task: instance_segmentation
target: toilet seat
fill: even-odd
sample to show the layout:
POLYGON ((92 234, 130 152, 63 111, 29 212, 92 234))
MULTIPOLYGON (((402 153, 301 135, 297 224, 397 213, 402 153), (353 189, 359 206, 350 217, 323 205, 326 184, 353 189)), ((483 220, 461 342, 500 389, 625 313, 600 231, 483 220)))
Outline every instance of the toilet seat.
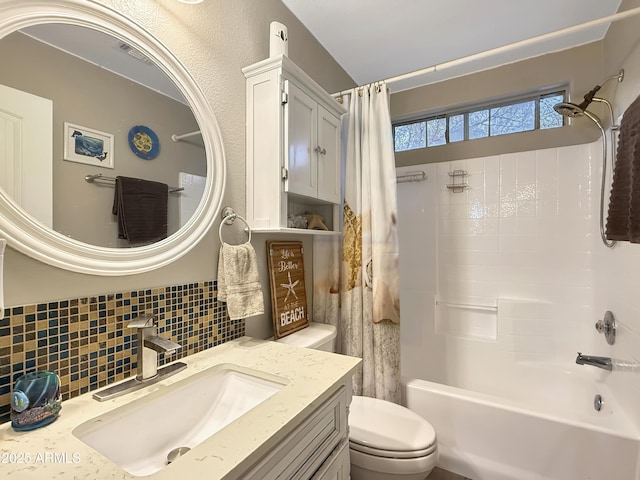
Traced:
POLYGON ((356 451, 375 456, 387 458, 401 458, 405 459, 422 457, 434 453, 437 449, 435 430, 425 419, 407 408, 388 401, 368 397, 354 396, 351 403, 349 419, 349 434, 350 448, 356 451))
POLYGON ((438 449, 435 443, 430 447, 425 449, 412 451, 405 451, 383 450, 366 446, 350 440, 349 447, 351 450, 374 456, 386 458, 409 459, 424 457, 433 453, 438 449))

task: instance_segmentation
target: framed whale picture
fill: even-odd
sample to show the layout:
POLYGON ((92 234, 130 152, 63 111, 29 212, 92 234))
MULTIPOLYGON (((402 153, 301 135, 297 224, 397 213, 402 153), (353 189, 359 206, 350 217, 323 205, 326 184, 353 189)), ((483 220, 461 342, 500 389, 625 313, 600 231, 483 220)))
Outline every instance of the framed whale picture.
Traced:
POLYGON ((66 122, 64 124, 64 160, 105 168, 114 169, 114 136, 97 130, 66 122))

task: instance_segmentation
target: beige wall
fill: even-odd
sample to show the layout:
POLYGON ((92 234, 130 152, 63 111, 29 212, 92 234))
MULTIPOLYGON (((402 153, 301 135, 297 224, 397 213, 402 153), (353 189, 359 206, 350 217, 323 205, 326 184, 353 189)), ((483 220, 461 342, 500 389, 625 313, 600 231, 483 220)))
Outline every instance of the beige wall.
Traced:
MULTIPOLYGON (((397 93, 391 96, 391 119, 407 118, 422 112, 436 112, 499 98, 531 92, 541 88, 568 85, 571 99, 582 100, 582 96, 603 79, 603 52, 602 41, 529 59, 492 69, 397 93)), ((584 143, 596 140, 599 132, 592 122, 584 119, 577 119, 564 128, 522 133, 456 143, 441 146, 396 153, 396 165, 402 166, 453 160, 474 157, 584 143)), ((589 108, 598 115, 605 113, 596 104, 589 108)), ((600 93, 608 95, 604 88, 600 93)))
MULTIPOLYGON (((228 164, 227 184, 224 205, 230 205, 239 213, 245 213, 245 83, 241 68, 268 57, 269 23, 278 20, 289 27, 289 57, 330 92, 352 87, 354 82, 348 76, 279 0, 209 0, 197 5, 185 5, 172 0, 101 0, 104 4, 128 16, 148 30, 172 50, 192 74, 210 103, 220 125, 228 164)), ((185 256, 171 265, 150 273, 120 277, 100 277, 67 272, 35 261, 11 249, 5 255, 4 287, 6 306, 18 305, 70 297, 215 279, 219 245, 216 224, 202 242, 185 256)), ((247 320, 247 334, 266 337, 270 332, 270 314, 247 320)), ((255 234, 253 242, 261 262, 266 298, 269 291, 266 273, 265 239, 285 239, 255 234)), ((305 253, 312 251, 310 238, 305 237, 305 253)), ((311 255, 306 255, 307 272, 311 272, 311 255)))
MULTIPOLYGON (((93 245, 112 247, 119 246, 129 247, 127 240, 118 240, 117 219, 111 214, 114 192, 113 184, 90 184, 84 181, 85 175, 99 173, 113 177, 120 175, 151 180, 177 186, 180 171, 203 176, 207 174, 205 152, 201 142, 173 142, 170 135, 195 131, 199 128, 190 108, 186 105, 19 33, 15 33, 0 41, 0 55, 4 65, 0 72, 0 83, 51 100, 53 104, 53 218, 55 231, 93 245), (107 169, 63 160, 64 121, 114 135, 114 150, 107 153, 114 158, 114 169, 107 169), (157 134, 160 144, 160 154, 152 160, 140 159, 129 149, 127 132, 135 125, 146 125, 157 134)), ((169 195, 169 232, 175 232, 179 227, 179 195, 169 195)), ((164 74, 157 69, 158 76, 164 74)))
MULTIPOLYGON (((612 23, 608 30, 603 42, 604 58, 604 71, 608 75, 615 73, 623 66, 626 71, 630 66, 627 60, 640 41, 640 37, 637 32, 640 32, 640 15, 635 15, 626 19, 612 23)), ((619 9, 620 12, 640 7, 640 0, 623 0, 619 9)))
MULTIPOLYGON (((618 120, 624 111, 640 93, 640 14, 612 24, 603 42, 605 66, 607 72, 615 72, 623 67, 625 74, 623 82, 617 85, 615 95, 612 99, 615 115, 618 120)), ((640 7, 640 0, 623 0, 620 11, 640 7)))

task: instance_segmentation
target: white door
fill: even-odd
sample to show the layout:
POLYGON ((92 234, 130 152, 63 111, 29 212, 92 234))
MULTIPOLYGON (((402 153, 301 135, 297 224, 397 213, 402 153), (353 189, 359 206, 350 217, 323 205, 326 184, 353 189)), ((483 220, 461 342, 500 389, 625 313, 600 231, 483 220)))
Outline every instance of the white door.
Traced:
POLYGON ((318 108, 318 142, 320 149, 318 153, 318 180, 317 197, 322 200, 337 204, 341 203, 340 192, 341 186, 340 181, 341 167, 340 162, 341 123, 340 119, 322 107, 318 108))
POLYGON ((315 198, 317 194, 317 155, 315 151, 317 144, 317 103, 293 84, 287 81, 288 102, 285 106, 285 142, 286 154, 285 164, 288 174, 285 184, 285 191, 315 198))
POLYGON ((51 100, 40 97, 2 85, 0 85, 0 185, 15 202, 34 218, 49 227, 53 227, 53 183, 52 172, 53 104, 51 100))

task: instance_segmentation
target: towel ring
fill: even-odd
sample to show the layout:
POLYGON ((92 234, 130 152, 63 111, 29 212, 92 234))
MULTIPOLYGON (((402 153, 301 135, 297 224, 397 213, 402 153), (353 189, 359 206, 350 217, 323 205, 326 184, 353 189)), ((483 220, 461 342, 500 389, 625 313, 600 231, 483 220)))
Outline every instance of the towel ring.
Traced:
POLYGON ((230 226, 234 222, 236 218, 241 220, 246 226, 244 230, 248 235, 248 239, 246 243, 251 243, 251 229, 246 219, 236 213, 232 213, 224 217, 221 222, 219 228, 219 238, 221 243, 225 243, 222 237, 222 230, 224 226, 228 223, 230 226))

